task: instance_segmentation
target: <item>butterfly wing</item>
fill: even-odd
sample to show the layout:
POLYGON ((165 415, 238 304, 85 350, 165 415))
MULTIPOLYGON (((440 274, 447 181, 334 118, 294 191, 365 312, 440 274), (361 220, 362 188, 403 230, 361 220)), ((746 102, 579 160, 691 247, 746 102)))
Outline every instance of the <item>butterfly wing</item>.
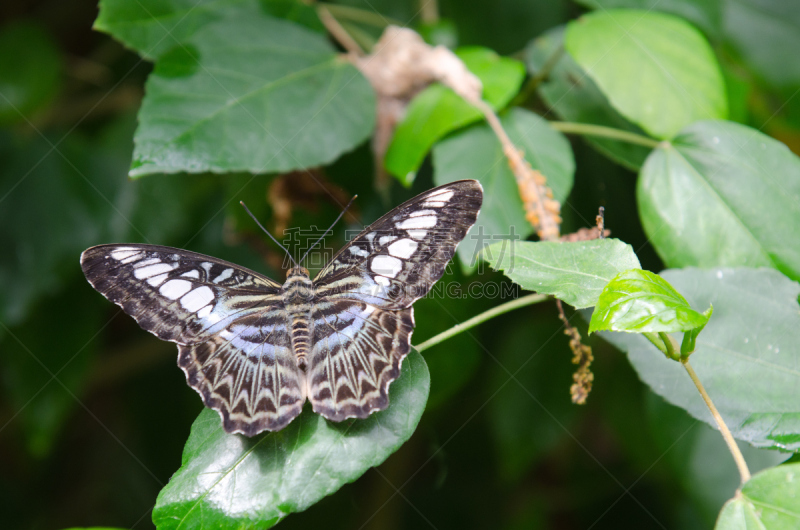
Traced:
POLYGON ((292 352, 280 285, 254 271, 211 257, 174 248, 150 245, 102 245, 86 250, 81 257, 82 270, 93 287, 135 319, 141 327, 162 339, 179 343, 179 366, 186 372, 187 381, 202 397, 205 404, 221 413, 225 431, 253 435, 264 430, 280 430, 300 413, 305 399, 305 381, 292 352))
POLYGON ((383 310, 367 303, 346 299, 339 299, 317 304, 312 310, 313 340, 309 358, 307 378, 309 387, 309 396, 314 411, 333 421, 341 421, 347 418, 365 418, 374 411, 385 409, 389 405, 388 392, 389 385, 399 376, 401 362, 410 350, 410 340, 414 325, 412 308, 396 311, 383 310))
POLYGON ((482 203, 482 188, 479 182, 472 180, 462 180, 438 187, 417 196, 391 211, 369 226, 344 247, 318 275, 314 281, 316 293, 321 297, 365 301, 379 308, 393 310, 406 309, 416 300, 424 296, 442 275, 456 248, 476 220, 482 203))
POLYGON ((410 350, 410 340, 414 325, 412 303, 426 294, 443 273, 457 246, 475 222, 482 202, 482 188, 477 181, 465 180, 438 187, 414 198, 391 211, 363 231, 339 252, 314 281, 316 302, 312 310, 313 341, 309 359, 307 377, 309 398, 315 411, 336 422, 351 417, 363 418, 388 406, 388 387, 399 375, 401 362, 410 350))

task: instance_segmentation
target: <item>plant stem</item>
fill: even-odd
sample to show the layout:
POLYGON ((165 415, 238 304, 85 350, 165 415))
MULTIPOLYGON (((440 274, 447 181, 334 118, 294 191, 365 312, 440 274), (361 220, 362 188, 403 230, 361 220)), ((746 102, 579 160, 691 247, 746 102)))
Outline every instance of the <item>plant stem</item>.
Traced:
POLYGON ((714 418, 725 441, 735 461, 740 474, 742 485, 750 479, 751 475, 746 462, 726 424, 708 395, 697 375, 689 363, 687 358, 681 362, 694 383, 714 418))
POLYGON ((355 7, 324 2, 319 2, 317 5, 323 6, 333 15, 339 19, 346 19, 354 22, 358 22, 377 27, 383 28, 389 25, 396 25, 403 26, 403 23, 395 19, 370 11, 355 7))
POLYGON ((484 312, 441 333, 414 347, 419 353, 451 337, 478 325, 489 319, 515 309, 544 301, 549 298, 549 295, 537 294, 532 294, 508 302, 495 307, 484 312))
POLYGON ((569 122, 550 121, 549 124, 554 129, 564 133, 572 133, 584 135, 595 136, 619 140, 634 144, 641 145, 652 148, 658 147, 660 142, 648 137, 638 134, 614 128, 590 124, 569 122))
POLYGON ((348 32, 330 12, 327 6, 319 5, 317 8, 317 13, 321 21, 327 30, 346 51, 359 57, 364 56, 364 51, 348 32))

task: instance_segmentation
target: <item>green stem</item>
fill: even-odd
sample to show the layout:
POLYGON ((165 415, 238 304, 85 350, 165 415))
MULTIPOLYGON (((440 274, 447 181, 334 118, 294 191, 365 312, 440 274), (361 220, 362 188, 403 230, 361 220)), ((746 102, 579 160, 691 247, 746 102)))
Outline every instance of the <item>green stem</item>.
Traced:
POLYGON ((700 393, 715 420, 724 439, 733 457, 739 471, 742 485, 750 479, 751 475, 746 462, 733 437, 723 419, 711 400, 698 377, 689 363, 687 358, 681 361, 681 362, 700 393))
POLYGON ((596 136, 623 141, 652 148, 658 147, 660 142, 648 137, 638 134, 614 128, 590 124, 570 122, 551 121, 549 124, 554 129, 564 133, 571 133, 592 136, 596 136))
POLYGON ((541 294, 531 294, 500 305, 484 312, 441 333, 414 347, 419 353, 442 342, 447 339, 482 323, 494 317, 515 309, 547 300, 550 296, 541 294))
POLYGON ((355 22, 359 22, 381 28, 391 24, 400 26, 404 25, 402 22, 371 11, 349 6, 324 2, 318 4, 323 6, 333 15, 339 19, 346 19, 355 22))

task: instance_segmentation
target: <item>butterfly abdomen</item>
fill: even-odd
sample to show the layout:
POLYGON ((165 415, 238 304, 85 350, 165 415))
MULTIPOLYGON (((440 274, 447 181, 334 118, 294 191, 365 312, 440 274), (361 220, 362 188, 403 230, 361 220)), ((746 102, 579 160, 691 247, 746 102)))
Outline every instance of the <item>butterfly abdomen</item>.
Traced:
POLYGON ((295 355, 298 367, 305 370, 307 357, 310 345, 310 332, 309 320, 312 307, 313 291, 313 285, 307 271, 298 267, 290 270, 283 288, 284 305, 288 314, 291 333, 291 339, 292 349, 295 355))

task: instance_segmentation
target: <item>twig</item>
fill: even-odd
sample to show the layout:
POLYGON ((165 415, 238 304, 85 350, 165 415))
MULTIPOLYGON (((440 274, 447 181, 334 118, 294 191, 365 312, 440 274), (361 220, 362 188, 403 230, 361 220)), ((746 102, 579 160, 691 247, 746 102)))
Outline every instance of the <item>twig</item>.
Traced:
POLYGON ((715 420, 724 439, 735 461, 740 474, 742 485, 750 479, 751 475, 746 462, 726 424, 707 393, 697 375, 689 363, 687 359, 681 361, 684 367, 697 388, 715 420))
POLYGON ((541 294, 532 294, 508 302, 495 307, 484 312, 441 333, 414 347, 419 353, 442 342, 447 339, 482 323, 485 321, 515 309, 547 300, 550 296, 541 294))
POLYGON ((364 55, 364 51, 358 44, 342 26, 330 12, 326 6, 318 5, 316 10, 321 21, 327 30, 344 49, 350 53, 360 57, 364 55))
POLYGON ((482 99, 467 100, 484 114, 485 118, 501 143, 505 155, 509 161, 509 165, 517 181, 526 210, 528 219, 535 227, 541 240, 553 241, 558 239, 559 233, 560 218, 558 212, 560 205, 551 198, 551 193, 544 182, 544 177, 539 173, 533 170, 505 132, 499 119, 492 108, 482 99))
POLYGON ((596 136, 623 141, 652 148, 657 148, 660 144, 660 142, 645 136, 627 131, 608 127, 590 124, 569 122, 550 121, 549 124, 555 130, 565 133, 571 133, 592 136, 596 136))

